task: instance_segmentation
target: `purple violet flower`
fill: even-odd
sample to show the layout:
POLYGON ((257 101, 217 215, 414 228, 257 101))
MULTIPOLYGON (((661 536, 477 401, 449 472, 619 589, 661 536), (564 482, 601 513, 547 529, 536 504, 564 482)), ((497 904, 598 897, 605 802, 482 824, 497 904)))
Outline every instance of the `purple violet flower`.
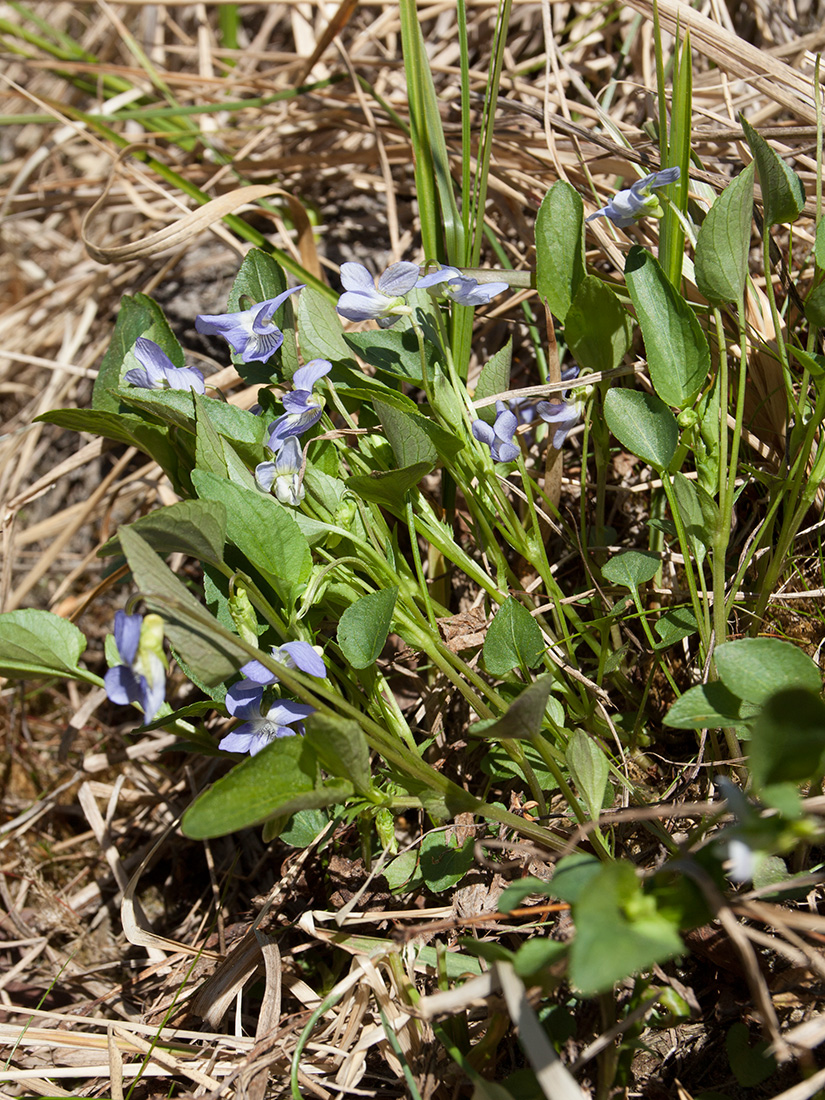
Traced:
POLYGON ((163 633, 163 623, 158 615, 129 615, 122 610, 115 613, 114 636, 121 664, 109 669, 104 676, 104 683, 108 698, 114 703, 122 705, 138 703, 143 711, 146 724, 154 719, 164 701, 166 682, 166 667, 162 649, 163 633))
POLYGON ((264 687, 251 681, 245 681, 234 686, 232 695, 226 694, 226 708, 232 716, 243 719, 242 723, 219 741, 219 749, 232 752, 256 754, 276 738, 303 735, 304 731, 302 720, 315 712, 315 708, 290 700, 277 699, 270 704, 264 714, 262 710, 264 687))
POLYGON ((316 383, 332 370, 332 363, 323 359, 315 359, 295 371, 292 379, 293 391, 284 395, 283 402, 286 412, 269 426, 270 435, 267 445, 273 453, 277 453, 287 438, 300 435, 313 426, 322 416, 324 403, 322 398, 315 396, 312 391, 316 383))
MULTIPOLYGON (((578 422, 582 415, 583 403, 580 398, 572 400, 569 399, 570 390, 561 392, 561 401, 542 401, 537 404, 537 411, 541 419, 555 428, 552 440, 552 445, 556 450, 560 450, 564 443, 569 432, 578 422)), ((572 365, 562 370, 562 381, 568 381, 578 377, 579 371, 577 365, 572 365)))
POLYGON ((139 337, 132 348, 133 354, 142 366, 125 371, 124 381, 139 388, 181 390, 193 390, 201 394, 205 393, 205 385, 202 373, 194 368, 177 368, 157 344, 145 337, 139 337))
POLYGON ((287 290, 274 298, 258 303, 243 311, 218 315, 200 315, 196 317, 195 325, 197 332, 221 335, 246 364, 255 361, 265 362, 279 349, 284 339, 283 334, 271 318, 290 295, 303 288, 302 284, 287 290))
MULTIPOLYGON (((314 646, 303 640, 284 643, 281 647, 272 647, 271 654, 274 660, 288 668, 296 669, 309 675, 321 678, 327 678, 327 671, 324 661, 314 646)), ((278 677, 257 660, 253 659, 243 666, 240 671, 244 677, 260 685, 268 686, 278 681, 278 677)), ((230 687, 227 697, 235 689, 230 687)))
POLYGON ((477 419, 471 424, 472 432, 475 438, 489 447, 493 461, 505 463, 515 461, 520 453, 519 445, 514 444, 513 439, 518 424, 516 416, 502 401, 496 401, 496 418, 493 426, 481 419, 477 419))
POLYGON ((296 508, 304 498, 305 492, 303 484, 303 453, 296 436, 291 436, 284 441, 275 455, 274 461, 259 463, 255 470, 256 483, 261 490, 267 493, 273 492, 279 502, 296 508))
POLYGON ((607 205, 587 217, 587 222, 604 215, 619 228, 626 228, 644 216, 662 217, 663 211, 658 197, 651 192, 655 189, 669 185, 680 178, 680 168, 676 166, 646 176, 633 184, 631 188, 618 191, 610 200, 607 205))
POLYGON ((412 263, 400 262, 390 265, 379 277, 376 284, 368 269, 360 263, 348 262, 341 266, 341 280, 345 291, 340 298, 336 309, 340 315, 351 321, 376 320, 380 328, 389 328, 403 315, 411 312, 404 297, 417 285, 420 275, 420 268, 412 263))
POLYGON ((418 289, 427 289, 437 286, 441 287, 440 293, 460 305, 474 307, 489 304, 493 297, 509 289, 509 284, 503 281, 496 281, 481 283, 474 278, 465 274, 455 267, 445 266, 439 270, 426 275, 419 279, 416 285, 418 289))

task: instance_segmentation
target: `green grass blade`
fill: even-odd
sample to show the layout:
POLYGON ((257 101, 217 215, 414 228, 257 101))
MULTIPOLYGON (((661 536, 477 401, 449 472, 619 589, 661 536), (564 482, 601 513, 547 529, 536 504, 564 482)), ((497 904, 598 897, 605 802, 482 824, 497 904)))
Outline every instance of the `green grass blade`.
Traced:
POLYGON ((472 220, 472 240, 471 265, 478 267, 483 236, 483 219, 486 200, 493 132, 511 9, 513 0, 501 0, 497 17, 490 78, 487 85, 482 116, 482 129, 479 147, 477 175, 474 190, 472 220))
POLYGON ((680 166, 681 175, 671 192, 671 201, 676 210, 668 203, 661 223, 659 255, 661 265, 673 286, 678 289, 682 272, 682 264, 685 248, 685 231, 676 211, 686 214, 687 208, 691 146, 692 98, 692 74, 690 34, 687 30, 680 52, 677 45, 676 63, 674 68, 669 151, 668 160, 662 160, 662 167, 680 166))

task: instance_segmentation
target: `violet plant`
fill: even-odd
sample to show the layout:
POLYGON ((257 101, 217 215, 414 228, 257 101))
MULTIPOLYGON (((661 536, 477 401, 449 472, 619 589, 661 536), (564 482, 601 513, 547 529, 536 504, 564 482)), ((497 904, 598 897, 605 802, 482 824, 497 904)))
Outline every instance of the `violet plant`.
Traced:
MULTIPOLYGON (((131 703, 210 757, 213 780, 182 818, 186 835, 206 839, 258 824, 269 841, 294 817, 320 811, 358 821, 392 851, 392 815, 415 813, 438 822, 471 813, 478 828, 528 838, 577 875, 575 888, 530 880, 525 889, 569 902, 577 935, 548 952, 580 993, 609 995, 615 983, 682 954, 681 932, 706 915, 706 899, 680 861, 708 860, 723 886, 729 840, 779 859, 822 831, 802 810, 796 787, 825 775, 825 714, 818 666, 800 650, 774 638, 728 638, 751 585, 757 593, 747 608, 757 631, 794 539, 825 478, 823 363, 812 322, 776 339, 794 425, 781 488, 775 475, 760 473, 768 504, 752 541, 732 554, 732 519, 741 488, 746 371, 753 338, 746 316, 754 165, 733 179, 694 226, 688 204, 690 136, 662 125, 661 169, 620 191, 586 219, 584 198, 563 180, 551 186, 536 216, 534 285, 550 326, 540 354, 526 344, 519 373, 507 342, 471 373, 473 314, 527 274, 500 270, 487 283, 478 279, 489 155, 472 187, 466 172, 455 196, 413 4, 400 7, 415 134, 430 134, 415 150, 423 249, 377 277, 361 263, 343 263, 337 306, 310 285, 287 287, 283 269, 260 248, 245 255, 224 313, 193 318, 196 330, 225 338, 244 381, 269 371, 259 416, 221 400, 190 367, 156 304, 126 299, 89 410, 57 410, 47 420, 128 441, 158 461, 181 499, 122 528, 105 553, 121 555, 149 612, 144 618, 119 611, 103 679, 79 665, 86 639, 74 625, 39 611, 0 616, 0 670, 6 675, 63 675, 105 686, 113 703, 131 703), (617 836, 605 814, 617 800, 646 807, 646 790, 626 761, 643 759, 657 721, 648 704, 655 671, 673 692, 665 724, 698 732, 708 729, 715 763, 747 757, 756 809, 716 847, 704 843, 716 826, 710 813, 684 851, 660 822, 648 821, 660 867, 643 875, 616 853, 617 836), (439 732, 395 691, 392 666, 401 647, 452 693, 458 718, 443 736, 466 740, 471 766, 453 777, 430 762, 439 732), (606 469, 621 448, 661 485, 661 500, 643 549, 607 542, 606 469), (622 272, 586 267, 585 226, 602 215, 619 228, 661 220, 662 248, 630 247, 622 272), (163 715, 163 634, 180 671, 200 692, 200 702, 163 715), (448 631, 465 591, 484 616, 483 638, 463 647, 448 631), (585 557, 588 583, 569 592, 560 563, 571 546, 585 557), (677 570, 685 598, 665 607, 652 585, 664 569, 677 570), (203 580, 184 584, 164 559, 173 552, 199 562, 203 580), (560 503, 564 469, 578 477, 579 519, 560 503), (679 685, 664 658, 679 646, 697 682, 679 685), (685 273, 708 306, 683 293, 683 231, 693 260, 685 273), (652 670, 647 680, 628 656, 628 634, 652 670), (636 368, 645 371, 645 387, 622 384, 636 368), (801 733, 788 715, 806 715, 801 733), (353 333, 344 322, 375 324, 353 333), (444 258, 434 273, 424 259, 444 258)), ((764 196, 763 267, 778 334, 783 332, 772 286, 770 230, 802 216, 805 198, 799 178, 743 119, 764 196)), ((472 839, 462 849, 454 886, 472 863, 472 839)), ((385 869, 403 891, 402 864, 385 869)), ((817 228, 817 265, 825 255, 817 228)))

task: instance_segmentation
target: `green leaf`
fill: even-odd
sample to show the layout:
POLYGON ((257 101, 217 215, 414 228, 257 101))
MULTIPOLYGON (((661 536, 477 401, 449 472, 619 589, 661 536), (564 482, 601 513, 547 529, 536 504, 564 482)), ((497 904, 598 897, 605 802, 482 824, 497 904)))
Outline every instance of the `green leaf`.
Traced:
POLYGON ((577 788, 587 807, 591 820, 597 820, 603 807, 609 772, 609 764, 604 752, 593 739, 581 730, 576 730, 569 740, 565 757, 568 768, 577 788))
POLYGON ((805 300, 804 307, 805 316, 809 323, 819 328, 825 327, 825 283, 821 283, 810 292, 805 300))
POLYGON ((302 353, 306 361, 315 358, 324 358, 337 365, 347 361, 353 362, 353 355, 344 337, 341 318, 334 305, 325 295, 310 286, 300 292, 298 307, 298 324, 300 333, 302 353))
POLYGON ((87 680, 88 674, 78 667, 78 661, 87 644, 85 635, 71 622, 45 610, 23 609, 0 614, 0 676, 16 679, 40 678, 54 675, 87 680))
POLYGON ((573 908, 576 935, 571 946, 569 973, 571 983, 583 994, 592 995, 610 990, 614 983, 684 953, 685 949, 676 925, 657 910, 655 899, 645 894, 632 864, 623 860, 602 866, 599 872, 581 892, 573 908))
POLYGON ((653 256, 639 246, 634 246, 628 254, 625 270, 627 285, 643 335, 651 380, 655 391, 665 403, 682 410, 692 404, 707 379, 710 367, 710 353, 705 335, 694 312, 674 288, 653 256))
POLYGON ((714 656, 719 678, 733 694, 755 705, 760 705, 778 691, 793 687, 819 693, 822 687, 822 678, 818 667, 813 660, 795 645, 775 638, 744 638, 722 644, 715 649, 714 656))
MULTIPOLYGON (((152 328, 153 324, 166 323, 160 308, 153 300, 139 293, 134 297, 126 296, 122 298, 112 337, 102 360, 93 388, 92 407, 97 411, 115 413, 120 409, 120 402, 113 392, 119 388, 123 360, 138 338, 152 328)), ((175 365, 183 366, 182 357, 175 365)))
POLYGON ((673 477, 672 483, 681 518, 687 534, 691 541, 691 549, 695 558, 700 565, 704 560, 718 523, 718 508, 712 497, 694 481, 678 471, 673 477))
POLYGON ((742 719, 740 698, 730 692, 724 684, 716 681, 691 687, 674 703, 663 720, 665 725, 676 728, 695 729, 728 727, 737 725, 742 719))
POLYGON ((448 838, 442 831, 427 834, 422 842, 420 851, 419 870, 427 887, 435 893, 441 893, 454 887, 474 864, 474 837, 468 837, 463 843, 454 836, 448 838))
POLYGON ((196 395, 195 400, 197 413, 196 426, 196 468, 209 471, 219 477, 227 478, 228 474, 226 459, 221 438, 215 429, 209 418, 198 405, 198 399, 196 395))
POLYGON ((662 648, 675 644, 697 632, 698 624, 694 615, 690 609, 686 607, 672 609, 664 613, 656 622, 654 628, 661 640, 662 648))
MULTIPOLYGON (((510 387, 510 376, 512 359, 513 337, 509 337, 506 344, 489 358, 482 369, 473 396, 475 402, 507 391, 510 387)), ((477 417, 492 425, 496 416, 495 405, 488 405, 476 410, 477 417)))
POLYGON ((727 187, 712 205, 699 231, 695 253, 695 265, 696 285, 700 293, 712 304, 741 301, 748 270, 748 254, 750 249, 753 207, 754 164, 750 163, 727 187))
POLYGON ((609 428, 620 444, 658 470, 667 468, 675 455, 679 437, 678 425, 671 411, 658 396, 641 391, 615 388, 607 391, 604 406, 605 418, 609 428))
POLYGON ((583 892, 599 874, 602 867, 601 861, 596 857, 586 853, 579 852, 563 858, 559 860, 549 887, 549 895, 572 904, 576 903, 583 892))
POLYGON ((183 816, 181 827, 184 834, 193 839, 204 839, 222 836, 263 822, 272 817, 286 817, 300 810, 320 808, 344 801, 352 792, 352 785, 339 779, 325 783, 321 781, 316 753, 304 737, 286 737, 276 739, 254 756, 244 760, 200 796, 183 816))
POLYGON ((762 1083, 776 1071, 777 1065, 767 1042, 759 1040, 752 1045, 750 1041, 748 1029, 744 1023, 738 1022, 732 1025, 725 1036, 725 1045, 731 1070, 738 1084, 744 1088, 752 1088, 762 1083))
POLYGON ((653 578, 661 567, 661 560, 658 554, 646 551, 629 550, 619 553, 605 563, 602 569, 603 575, 608 582, 634 590, 653 578))
POLYGON ((364 595, 344 611, 339 621, 337 636, 338 643, 346 660, 354 669, 363 669, 372 665, 377 659, 386 643, 398 594, 398 587, 392 587, 364 595))
POLYGON ((508 913, 520 907, 526 898, 537 895, 551 897, 556 896, 553 892, 550 882, 533 876, 525 876, 518 879, 505 888, 498 900, 498 907, 501 912, 508 913))
POLYGON ((515 698, 502 717, 479 730, 471 729, 471 733, 476 734, 486 739, 533 739, 539 734, 544 720, 547 703, 554 679, 549 674, 540 676, 515 698))
POLYGON ((536 284, 539 298, 546 301, 552 314, 564 323, 574 297, 586 274, 584 259, 584 211, 581 196, 569 183, 560 179, 550 188, 540 206, 537 214, 535 227, 536 247, 536 284))
MULTIPOLYGON (((527 790, 527 785, 521 765, 515 762, 501 743, 492 743, 488 752, 481 760, 480 768, 483 773, 490 776, 499 784, 503 782, 516 785, 519 790, 527 790)), ((527 763, 529 764, 543 791, 548 792, 556 789, 557 782, 535 745, 529 740, 522 745, 522 750, 527 763)))
POLYGON ((360 726, 352 720, 317 712, 305 720, 306 737, 310 745, 314 748, 321 766, 331 775, 350 780, 357 794, 368 795, 371 789, 371 776, 368 743, 360 726))
POLYGON ((821 219, 816 228, 815 245, 814 251, 816 266, 821 270, 825 270, 825 219, 821 219))
POLYGON ((415 873, 418 863, 418 853, 414 848, 401 853, 383 868, 383 875, 393 893, 401 892, 410 881, 415 873))
POLYGON ((809 782, 821 773, 825 759, 825 703, 814 693, 801 688, 790 688, 779 692, 768 699, 754 722, 749 747, 749 763, 754 785, 759 787, 786 782, 809 782))
POLYGON ((240 299, 245 295, 253 303, 259 303, 276 297, 287 289, 286 277, 274 258, 259 248, 250 248, 243 260, 230 292, 227 304, 227 312, 238 312, 250 307, 240 299))
POLYGON ((508 597, 498 610, 489 627, 483 646, 484 665, 492 676, 504 676, 516 667, 532 668, 539 664, 546 648, 539 626, 527 609, 513 597, 508 597))
POLYGON ((805 202, 805 192, 801 179, 776 153, 740 113, 739 118, 758 170, 766 226, 794 222, 802 212, 805 202))
POLYGON ((308 580, 312 566, 311 554, 306 538, 286 507, 270 496, 243 487, 205 471, 193 470, 192 480, 200 498, 221 502, 226 508, 228 538, 249 560, 252 565, 269 576, 285 599, 291 599, 295 588, 308 580))
POLYGON ((433 467, 438 459, 438 453, 429 436, 422 422, 423 418, 413 414, 404 412, 381 401, 374 401, 374 407, 389 440, 399 466, 408 467, 417 464, 429 463, 433 467))
POLYGON ((329 816, 321 809, 306 809, 297 811, 291 818, 288 824, 279 834, 279 839, 290 846, 301 849, 309 848, 329 822, 329 816))
MULTIPOLYGON (((223 549, 226 539, 226 509, 218 502, 196 501, 181 501, 166 507, 157 509, 131 524, 129 529, 138 534, 155 550, 164 554, 179 552, 204 562, 219 564, 223 562, 223 549)), ((102 557, 122 552, 119 536, 114 536, 97 552, 102 557)))
POLYGON ((368 475, 354 475, 346 479, 345 485, 363 500, 379 504, 398 514, 406 493, 417 485, 425 475, 433 469, 433 463, 425 461, 390 471, 376 471, 368 475))
POLYGON ((568 950, 568 944, 545 937, 536 937, 524 943, 518 950, 514 962, 514 968, 516 972, 523 980, 528 981, 535 976, 540 980, 545 976, 550 967, 567 954, 568 950))
POLYGON ((151 610, 161 615, 164 621, 164 630, 171 643, 182 655, 199 680, 207 685, 219 684, 235 673, 238 667, 249 659, 246 652, 225 636, 219 625, 139 534, 127 526, 120 529, 119 536, 122 548, 139 589, 151 610))
POLYGON ((428 417, 401 409, 389 397, 381 400, 373 399, 373 406, 381 422, 399 466, 406 467, 425 462, 435 465, 440 457, 448 462, 464 447, 463 442, 431 421, 428 417))
POLYGON ((576 361, 584 371, 610 371, 621 363, 630 345, 632 330, 631 320, 626 310, 614 292, 596 276, 587 276, 579 285, 565 319, 564 337, 576 361))
MULTIPOLYGON (((421 384, 423 380, 421 354, 418 339, 413 329, 399 331, 388 329, 359 333, 347 333, 344 337, 346 344, 371 366, 378 370, 409 382, 421 384)), ((428 381, 432 376, 433 367, 438 355, 437 350, 430 342, 424 340, 423 344, 428 381)))

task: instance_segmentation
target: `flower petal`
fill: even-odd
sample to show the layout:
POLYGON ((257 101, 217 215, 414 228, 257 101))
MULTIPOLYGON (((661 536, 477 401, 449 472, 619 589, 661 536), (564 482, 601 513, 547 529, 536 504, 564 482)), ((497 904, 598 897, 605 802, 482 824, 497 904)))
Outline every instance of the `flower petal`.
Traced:
POLYGON ((141 700, 143 689, 141 682, 143 678, 136 675, 131 668, 125 665, 121 665, 108 669, 104 676, 104 683, 107 695, 110 701, 118 705, 126 705, 136 703, 141 700))
POLYGON ((262 685, 270 685, 278 681, 278 677, 268 669, 259 661, 253 659, 241 667, 240 671, 243 676, 257 684, 262 685))
POLYGON ((420 268, 415 264, 408 262, 398 262, 389 266, 378 278, 378 291, 390 297, 403 297, 415 287, 420 277, 420 268))
POLYGON ((286 643, 278 649, 273 649, 273 657, 280 662, 296 668, 309 675, 323 678, 327 678, 327 670, 324 662, 313 646, 301 640, 286 643), (283 653, 287 655, 288 660, 279 655, 283 653))
POLYGON ((254 728, 251 723, 244 723, 222 738, 218 745, 219 750, 240 753, 246 753, 251 751, 251 746, 255 738, 254 728))
POLYGON ((375 292, 375 284, 372 276, 365 265, 355 262, 347 262, 341 265, 340 271, 341 283, 346 291, 361 292, 375 292))
POLYGON ((225 706, 230 715, 246 720, 261 720, 261 705, 263 694, 263 686, 248 680, 243 680, 231 686, 227 692, 225 700, 225 706))
POLYGON ((279 699, 274 701, 264 717, 267 722, 279 725, 288 725, 308 717, 316 711, 314 707, 287 699, 279 699))
POLYGON ((495 440, 495 434, 492 426, 479 418, 472 422, 471 428, 473 436, 479 441, 491 448, 495 440))
POLYGON ((387 299, 371 287, 371 293, 364 291, 348 291, 341 296, 336 307, 337 312, 342 316, 351 321, 363 321, 375 319, 387 308, 387 299))
POLYGON ((115 615, 114 624, 114 636, 120 658, 125 665, 132 665, 137 655, 143 621, 143 616, 139 614, 131 615, 120 609, 115 615))
POLYGON ((271 492, 272 486, 277 476, 277 468, 275 462, 264 462, 257 465, 255 469, 255 477, 256 483, 261 490, 267 493, 271 492))
POLYGON ((249 311, 252 315, 252 323, 251 328, 253 332, 259 335, 267 333, 269 329, 275 327, 272 321, 273 316, 290 295, 304 288, 306 284, 299 284, 283 292, 274 298, 266 300, 255 306, 249 311))
POLYGON ((152 375, 163 373, 168 369, 176 369, 174 364, 163 351, 158 344, 144 337, 139 337, 136 341, 132 350, 141 365, 152 375))
POLYGON ((292 378, 293 390, 307 390, 312 391, 318 381, 330 372, 332 364, 327 360, 321 358, 312 360, 296 370, 292 378))

